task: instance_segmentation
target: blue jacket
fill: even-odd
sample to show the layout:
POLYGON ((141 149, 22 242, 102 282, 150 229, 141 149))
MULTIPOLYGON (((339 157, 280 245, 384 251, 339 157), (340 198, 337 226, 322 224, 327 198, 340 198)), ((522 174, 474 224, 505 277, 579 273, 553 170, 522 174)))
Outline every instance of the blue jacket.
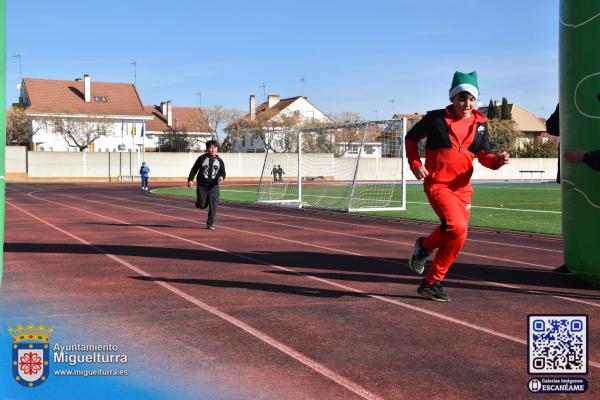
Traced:
POLYGON ((149 176, 150 168, 146 165, 142 165, 140 169, 140 175, 145 178, 149 176))

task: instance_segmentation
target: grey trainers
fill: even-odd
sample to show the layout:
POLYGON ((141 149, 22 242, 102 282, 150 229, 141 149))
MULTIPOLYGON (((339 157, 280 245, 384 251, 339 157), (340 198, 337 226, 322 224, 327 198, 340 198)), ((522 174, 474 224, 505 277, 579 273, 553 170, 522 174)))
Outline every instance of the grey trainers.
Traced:
POLYGON ((429 285, 424 278, 421 284, 416 291, 422 296, 431 300, 441 302, 449 302, 450 298, 445 292, 439 281, 429 285))
POLYGON ((416 240, 413 254, 409 260, 409 266, 412 271, 418 275, 422 275, 423 274, 431 252, 426 251, 422 246, 422 243, 425 239, 425 237, 420 237, 416 240))

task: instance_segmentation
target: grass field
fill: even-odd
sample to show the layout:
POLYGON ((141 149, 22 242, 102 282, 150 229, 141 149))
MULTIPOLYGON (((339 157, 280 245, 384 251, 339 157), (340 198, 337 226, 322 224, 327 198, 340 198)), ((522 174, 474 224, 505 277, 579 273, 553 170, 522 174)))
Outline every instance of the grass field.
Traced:
MULTIPOLYGON (((554 234, 561 234, 561 207, 560 186, 556 184, 513 184, 473 184, 474 190, 470 226, 537 233, 554 234)), ((363 214, 413 220, 437 222, 438 218, 432 210, 424 193, 421 185, 407 185, 407 210, 403 211, 369 212, 363 214)), ((221 187, 221 199, 230 201, 252 202, 256 200, 257 185, 229 185, 221 187)), ((155 193, 168 195, 195 196, 195 189, 187 188, 166 188, 153 191, 155 193)))

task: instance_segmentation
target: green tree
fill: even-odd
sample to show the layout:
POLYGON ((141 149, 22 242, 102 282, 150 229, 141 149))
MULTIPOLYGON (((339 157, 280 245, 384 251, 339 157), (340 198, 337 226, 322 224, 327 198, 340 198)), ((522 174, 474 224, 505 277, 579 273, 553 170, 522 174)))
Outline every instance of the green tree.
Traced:
POLYGON ((492 99, 491 98, 487 109, 487 117, 489 120, 493 119, 498 118, 497 113, 497 109, 492 99))
POLYGON ((507 99, 503 96, 502 100, 500 118, 502 120, 512 120, 512 116, 509 107, 507 99))
POLYGON ((534 141, 530 142, 527 142, 520 148, 515 152, 515 156, 521 158, 555 158, 558 150, 558 144, 554 142, 541 143, 534 141))
POLYGON ((489 140, 493 152, 498 152, 505 151, 511 152, 515 147, 519 133, 515 128, 515 123, 511 120, 494 119, 488 121, 489 140))
POLYGON ((158 150, 161 152, 186 152, 191 151, 194 145, 194 140, 189 136, 188 136, 186 131, 182 130, 172 129, 164 131, 163 135, 160 136, 158 142, 158 150))

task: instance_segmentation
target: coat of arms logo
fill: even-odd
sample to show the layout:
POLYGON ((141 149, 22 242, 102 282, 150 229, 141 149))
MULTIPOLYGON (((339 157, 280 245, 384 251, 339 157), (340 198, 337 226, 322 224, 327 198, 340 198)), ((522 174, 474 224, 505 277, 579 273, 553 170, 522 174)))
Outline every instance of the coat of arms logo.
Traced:
POLYGON ((25 327, 18 325, 15 330, 9 326, 9 332, 13 336, 12 351, 12 370, 13 376, 18 383, 24 386, 32 388, 40 385, 46 381, 48 377, 50 368, 49 348, 48 337, 52 334, 53 329, 42 325, 36 326, 31 323, 25 327))

